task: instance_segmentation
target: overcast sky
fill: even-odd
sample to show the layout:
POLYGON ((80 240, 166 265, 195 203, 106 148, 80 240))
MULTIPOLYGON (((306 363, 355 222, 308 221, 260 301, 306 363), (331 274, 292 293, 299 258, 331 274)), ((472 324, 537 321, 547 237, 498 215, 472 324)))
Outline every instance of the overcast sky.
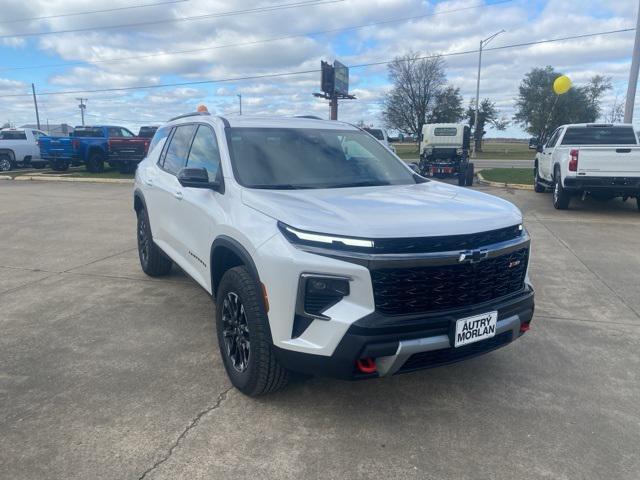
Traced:
MULTIPOLYGON (((489 46, 503 45, 634 27, 639 2, 630 0, 469 1, 375 0, 313 0, 321 4, 292 7, 311 0, 193 0, 169 2, 165 0, 112 0, 106 3, 77 0, 2 0, 0 31, 0 123, 36 123, 33 102, 30 96, 9 97, 5 95, 29 93, 32 81, 39 92, 100 89, 235 78, 255 75, 318 70, 321 61, 338 59, 347 65, 387 61, 410 50, 426 54, 445 54, 449 82, 461 88, 466 104, 475 93, 477 54, 446 56, 450 53, 477 49, 479 40, 501 29, 507 30, 489 46), (78 15, 67 14, 152 4, 156 6, 78 15), (354 29, 345 28, 423 15, 419 18, 354 29), (28 36, 23 34, 80 29, 84 31, 28 36), (237 13, 241 10, 279 6, 278 10, 237 13), (97 27, 157 22, 152 24, 103 29, 97 27), (208 15, 203 18, 168 22, 164 21, 208 15), (235 13, 216 17, 210 14, 235 13)), ((77 96, 87 98, 87 123, 117 123, 137 130, 141 124, 158 124, 177 114, 193 111, 199 103, 205 103, 214 114, 237 115, 238 94, 242 94, 244 114, 311 114, 328 117, 328 103, 311 95, 319 89, 319 73, 187 86, 108 92, 39 96, 41 122, 80 124, 77 96)), ((483 57, 481 96, 494 100, 505 117, 511 118, 520 80, 532 67, 550 65, 570 76, 578 85, 597 73, 613 77, 614 89, 605 99, 604 109, 625 96, 633 41, 633 32, 591 38, 486 52, 483 57)), ((351 92, 359 99, 340 104, 340 120, 380 124, 381 97, 388 87, 386 65, 351 69, 351 92)), ((489 132, 489 136, 526 136, 522 130, 513 124, 504 132, 489 132)))

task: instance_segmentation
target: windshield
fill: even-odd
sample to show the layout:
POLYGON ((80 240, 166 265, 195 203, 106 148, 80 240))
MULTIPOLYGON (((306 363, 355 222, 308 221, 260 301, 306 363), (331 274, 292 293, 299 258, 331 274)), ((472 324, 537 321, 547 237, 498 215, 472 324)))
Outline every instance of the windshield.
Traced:
POLYGON ((384 185, 413 184, 417 182, 412 173, 383 146, 369 135, 361 131, 267 128, 229 128, 227 134, 233 168, 237 180, 241 185, 251 188, 286 189, 307 188, 331 188, 384 185))
POLYGON ((568 127, 562 141, 562 145, 637 145, 636 138, 632 127, 618 127, 604 126, 600 127, 591 126, 587 127, 568 127))
POLYGON ((366 131, 379 140, 384 140, 384 135, 382 131, 383 130, 377 129, 365 128, 364 130, 366 131))
POLYGON ((26 133, 23 131, 16 131, 6 130, 0 132, 0 139, 5 140, 26 140, 26 133))

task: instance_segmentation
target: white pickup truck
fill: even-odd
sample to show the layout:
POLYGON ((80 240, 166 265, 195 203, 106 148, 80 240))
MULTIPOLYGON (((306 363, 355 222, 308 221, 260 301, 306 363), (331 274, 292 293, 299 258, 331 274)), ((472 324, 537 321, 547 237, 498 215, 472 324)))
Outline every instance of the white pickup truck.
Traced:
POLYGON ((33 166, 37 168, 41 168, 45 166, 46 162, 41 160, 38 142, 39 138, 47 133, 36 129, 24 128, 5 128, 0 131, 0 172, 13 169, 17 166, 33 166))
POLYGON ((632 124, 571 124, 558 127, 552 134, 544 146, 539 145, 534 167, 535 191, 540 193, 549 188, 553 188, 553 204, 556 209, 568 209, 572 196, 580 196, 584 199, 587 195, 604 200, 621 197, 625 200, 635 197, 640 211, 640 145, 632 124))

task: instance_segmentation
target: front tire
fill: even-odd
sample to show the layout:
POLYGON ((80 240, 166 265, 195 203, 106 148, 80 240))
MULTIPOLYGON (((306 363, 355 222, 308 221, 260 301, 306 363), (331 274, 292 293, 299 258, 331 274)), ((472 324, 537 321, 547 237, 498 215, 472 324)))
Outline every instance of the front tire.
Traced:
POLYGON ((252 397, 274 392, 284 387, 289 379, 289 372, 281 366, 275 354, 271 339, 267 316, 263 304, 261 287, 243 265, 229 270, 223 276, 218 289, 216 303, 216 327, 219 346, 225 369, 233 385, 244 394, 252 397))
POLYGON ((97 152, 90 154, 89 158, 87 162, 86 169, 91 173, 99 173, 104 171, 104 159, 101 153, 97 152))
POLYGON ((9 171, 12 169, 12 164, 8 156, 3 156, 1 157, 0 158, 0 172, 4 172, 9 171))
POLYGON ((554 178, 553 203, 554 208, 561 210, 568 209, 570 201, 570 196, 568 192, 567 193, 563 186, 560 171, 556 167, 554 178))
POLYGON ((152 277, 162 276, 167 274, 171 271, 172 265, 172 261, 154 244, 149 222, 148 215, 145 209, 141 209, 138 213, 137 220, 137 238, 139 258, 142 270, 148 275, 152 277))

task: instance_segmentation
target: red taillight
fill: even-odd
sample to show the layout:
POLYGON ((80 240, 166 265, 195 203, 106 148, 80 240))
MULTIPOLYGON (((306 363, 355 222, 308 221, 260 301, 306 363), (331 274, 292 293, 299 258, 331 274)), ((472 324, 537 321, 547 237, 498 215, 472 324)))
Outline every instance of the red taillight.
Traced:
POLYGON ((368 357, 360 359, 356 362, 356 366, 358 370, 362 373, 368 374, 375 373, 377 370, 376 364, 373 358, 368 357))
POLYGON ((79 147, 79 140, 73 140, 72 142, 72 146, 75 150, 76 149, 79 147))
POLYGON ((570 160, 568 166, 569 171, 576 172, 578 167, 579 150, 577 149, 572 149, 570 152, 570 160))

